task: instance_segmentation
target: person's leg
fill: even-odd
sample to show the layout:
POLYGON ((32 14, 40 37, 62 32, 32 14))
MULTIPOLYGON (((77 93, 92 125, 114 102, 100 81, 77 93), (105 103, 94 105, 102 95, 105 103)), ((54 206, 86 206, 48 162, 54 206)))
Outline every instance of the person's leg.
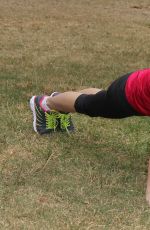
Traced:
POLYGON ((92 117, 97 117, 97 116, 101 117, 117 119, 135 115, 140 115, 131 107, 126 99, 125 92, 125 86, 126 82, 130 75, 131 74, 128 74, 121 77, 116 80, 109 86, 107 90, 94 89, 94 88, 87 89, 77 92, 72 92, 72 91, 59 94, 58 96, 52 98, 48 98, 45 100, 50 110, 54 110, 64 112, 77 112, 83 114, 88 115, 92 117))
MULTIPOLYGON (((43 134, 52 132, 58 129, 60 129, 63 131, 68 131, 66 132, 74 131, 74 126, 71 117, 70 112, 77 112, 75 108, 75 104, 76 100, 82 96, 92 96, 96 95, 96 93, 100 91, 100 89, 92 88, 88 88, 90 89, 86 89, 79 91, 81 92, 71 92, 73 91, 63 93, 59 93, 55 92, 50 95, 52 96, 33 96, 30 100, 30 107, 32 111, 33 115, 33 125, 34 131, 40 134, 43 134)), ((85 100, 86 103, 87 99, 83 100, 83 105, 85 100)))
POLYGON ((130 75, 131 74, 126 75, 121 77, 115 81, 109 86, 107 90, 103 90, 92 88, 82 90, 78 92, 71 92, 73 91, 68 92, 60 93, 56 95, 52 94, 51 96, 33 96, 30 100, 30 107, 33 113, 33 126, 35 131, 42 134, 49 130, 55 130, 60 122, 61 129, 68 129, 72 130, 70 114, 70 112, 76 112, 87 115, 93 117, 102 117, 107 118, 118 119, 136 115, 141 115, 133 109, 126 99, 125 92, 125 86, 126 82, 130 75), (57 119, 59 117, 60 121, 59 123, 57 119))
POLYGON ((103 89, 95 88, 87 88, 85 89, 77 91, 84 94, 95 94, 101 91, 103 89))
POLYGON ((68 91, 68 92, 61 93, 53 97, 48 97, 46 102, 48 107, 51 109, 49 110, 54 110, 64 112, 76 112, 76 110, 74 106, 75 104, 76 99, 81 95, 84 94, 90 95, 95 94, 100 91, 101 91, 101 89, 95 88, 87 88, 89 89, 84 89, 79 91, 79 92, 68 91))

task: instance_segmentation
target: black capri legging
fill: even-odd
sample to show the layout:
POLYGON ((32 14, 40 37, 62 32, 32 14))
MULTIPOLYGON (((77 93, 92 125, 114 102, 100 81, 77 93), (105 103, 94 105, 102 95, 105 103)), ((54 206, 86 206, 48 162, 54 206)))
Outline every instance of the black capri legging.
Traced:
POLYGON ((128 117, 131 116, 138 116, 142 115, 140 114, 136 111, 132 107, 128 102, 126 98, 125 92, 125 88, 126 82, 129 77, 131 73, 123 76, 114 81, 108 88, 107 90, 103 90, 93 95, 92 94, 88 95, 87 94, 83 94, 78 97, 75 102, 75 110, 80 113, 88 115, 92 117, 98 117, 98 116, 106 118, 111 118, 115 119, 128 117))

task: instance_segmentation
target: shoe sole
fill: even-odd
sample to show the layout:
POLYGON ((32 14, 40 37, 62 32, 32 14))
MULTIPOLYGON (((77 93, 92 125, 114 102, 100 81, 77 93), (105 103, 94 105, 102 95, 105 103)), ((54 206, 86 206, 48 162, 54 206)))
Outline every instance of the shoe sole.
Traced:
POLYGON ((30 108, 33 114, 33 127, 34 131, 38 133, 37 131, 36 124, 36 116, 35 103, 35 97, 37 96, 32 96, 32 98, 30 100, 30 108))

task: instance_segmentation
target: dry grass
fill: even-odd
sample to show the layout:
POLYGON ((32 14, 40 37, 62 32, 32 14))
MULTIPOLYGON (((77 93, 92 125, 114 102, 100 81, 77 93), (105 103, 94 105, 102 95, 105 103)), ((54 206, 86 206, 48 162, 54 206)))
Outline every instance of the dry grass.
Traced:
POLYGON ((51 0, 26 0, 20 1, 14 0, 0 1, 0 65, 1 105, 0 124, 1 128, 0 139, 0 229, 74 229, 104 230, 102 229, 121 230, 142 230, 149 229, 150 219, 150 212, 145 201, 145 192, 147 160, 150 150, 149 126, 150 122, 148 118, 132 118, 119 121, 100 119, 92 119, 85 116, 73 115, 74 120, 77 130, 70 138, 65 134, 57 133, 51 136, 41 137, 33 133, 32 129, 31 114, 28 107, 28 100, 34 94, 48 93, 54 90, 60 91, 94 86, 99 87, 105 87, 119 75, 141 68, 149 67, 150 55, 150 48, 149 44, 150 38, 150 5, 149 0, 135 0, 131 1, 115 0, 78 0, 65 0, 61 1, 51 0))

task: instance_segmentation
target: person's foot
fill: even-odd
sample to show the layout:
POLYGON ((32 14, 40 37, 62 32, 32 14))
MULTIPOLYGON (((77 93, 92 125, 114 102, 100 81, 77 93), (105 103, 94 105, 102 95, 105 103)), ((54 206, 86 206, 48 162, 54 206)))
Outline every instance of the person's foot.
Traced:
POLYGON ((56 111, 44 111, 44 109, 42 107, 42 102, 44 98, 44 96, 32 96, 32 98, 30 100, 30 107, 32 111, 33 115, 33 127, 34 131, 40 134, 44 134, 54 132, 57 130, 59 124, 58 117, 58 112, 56 111))
MULTIPOLYGON (((74 124, 73 124, 71 115, 70 113, 66 113, 60 112, 58 114, 58 118, 59 124, 58 126, 61 131, 66 131, 67 133, 71 132, 75 130, 74 124)), ((61 93, 57 92, 54 92, 49 96, 53 97, 61 93)))

